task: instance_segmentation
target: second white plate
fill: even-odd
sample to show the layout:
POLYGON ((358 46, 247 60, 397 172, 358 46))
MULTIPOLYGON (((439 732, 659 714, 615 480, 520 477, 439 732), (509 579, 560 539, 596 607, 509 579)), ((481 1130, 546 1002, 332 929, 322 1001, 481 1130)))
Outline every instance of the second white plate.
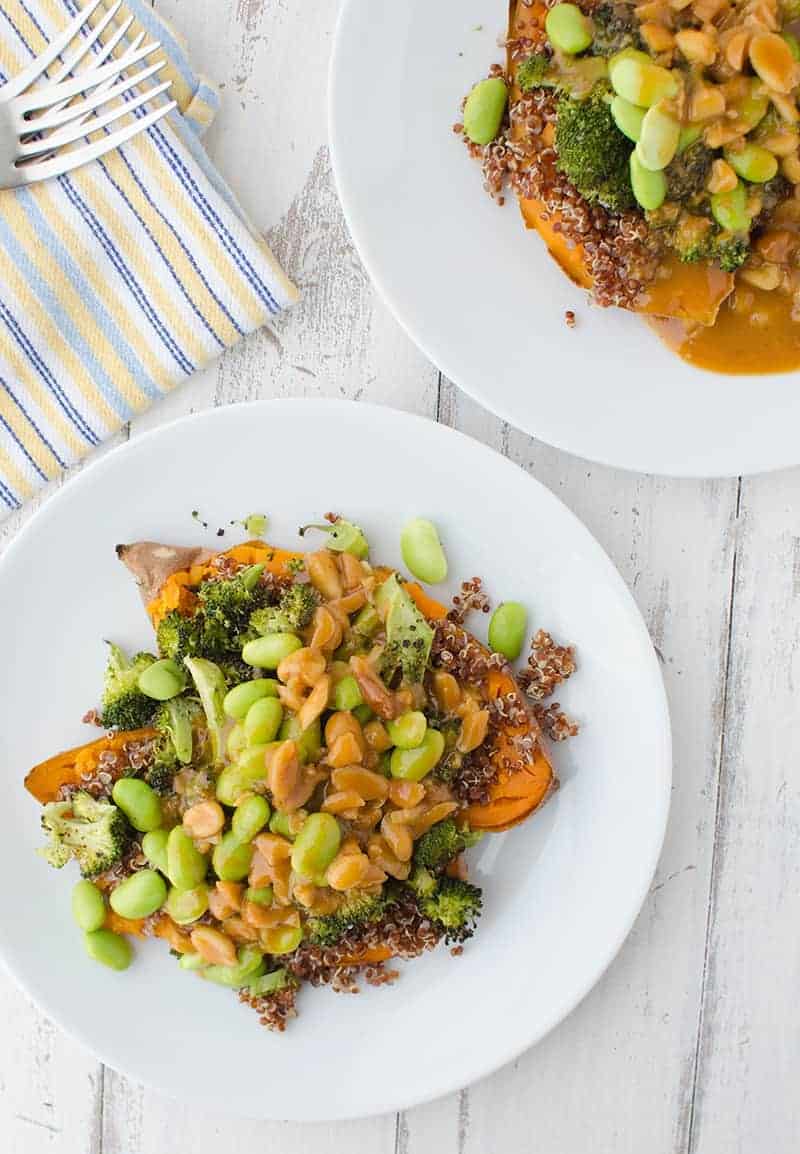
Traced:
POLYGON ((331 66, 330 133, 334 171, 349 227, 369 274, 408 333, 447 376, 486 407, 518 427, 568 452, 625 468, 675 475, 710 476, 760 472, 800 462, 800 373, 759 377, 727 376, 696 370, 668 351, 640 318, 619 310, 590 307, 585 293, 571 284, 548 255, 538 235, 525 232, 514 198, 500 211, 483 192, 480 170, 451 131, 463 97, 493 62, 504 62, 496 40, 505 30, 509 0, 344 0, 331 66), (575 310, 579 322, 573 330, 565 325, 565 310, 575 310))

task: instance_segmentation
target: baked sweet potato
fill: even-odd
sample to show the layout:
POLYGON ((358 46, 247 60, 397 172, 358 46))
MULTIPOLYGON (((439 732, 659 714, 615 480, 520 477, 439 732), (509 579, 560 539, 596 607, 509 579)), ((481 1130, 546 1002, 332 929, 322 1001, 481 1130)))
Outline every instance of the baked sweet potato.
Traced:
POLYGON ((119 753, 130 743, 145 740, 155 735, 155 731, 151 729, 141 729, 134 731, 115 733, 92 742, 57 754, 32 768, 25 778, 25 787, 42 804, 55 800, 60 788, 65 785, 78 785, 99 768, 101 756, 105 752, 119 753))

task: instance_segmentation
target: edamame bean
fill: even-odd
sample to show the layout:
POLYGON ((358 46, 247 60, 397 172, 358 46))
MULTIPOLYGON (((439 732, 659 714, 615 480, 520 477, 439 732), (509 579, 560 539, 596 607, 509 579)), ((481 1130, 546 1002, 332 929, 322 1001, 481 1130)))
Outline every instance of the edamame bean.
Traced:
POLYGON ((179 825, 169 832, 167 844, 167 873, 170 881, 176 889, 189 890, 194 888, 204 881, 208 867, 206 859, 199 851, 190 837, 179 825))
POLYGON ((680 136, 680 122, 667 112, 663 104, 656 104, 648 109, 642 121, 640 138, 636 147, 637 156, 643 167, 651 171, 660 171, 667 167, 676 154, 680 136))
POLYGON ((236 965, 232 966, 215 965, 207 966, 202 971, 203 977, 217 984, 230 988, 237 988, 262 975, 266 969, 263 954, 256 946, 242 946, 238 952, 238 961, 236 965))
POLYGON ((228 756, 231 761, 236 761, 242 753, 246 750, 248 743, 246 734, 243 722, 238 722, 230 729, 226 742, 226 751, 228 756))
POLYGON ((742 130, 747 133, 757 126, 766 115, 769 110, 770 104, 768 96, 764 93, 764 86, 758 78, 749 78, 746 95, 733 105, 742 130))
POLYGON ((313 813, 308 817, 296 838, 292 847, 291 858, 292 868, 303 877, 311 878, 324 872, 336 856, 341 844, 341 829, 335 817, 326 813, 313 813))
POLYGON ((141 833, 156 830, 162 823, 162 808, 160 799, 153 789, 143 780, 123 776, 116 782, 112 791, 113 801, 126 816, 134 828, 141 833))
POLYGON ((765 148, 755 144, 747 143, 739 151, 725 150, 724 155, 726 160, 740 177, 753 183, 764 183, 772 179, 777 174, 778 164, 776 157, 765 148))
POLYGON ((717 222, 724 230, 736 233, 748 231, 750 226, 750 218, 747 212, 747 192, 745 186, 740 182, 730 191, 712 194, 710 201, 712 214, 717 222))
POLYGON ((154 868, 159 870, 166 875, 168 871, 167 858, 167 845, 169 833, 166 829, 161 828, 146 833, 142 839, 142 850, 149 864, 154 868))
POLYGON ((349 674, 336 683, 333 695, 333 708, 338 711, 351 711, 364 702, 357 681, 353 675, 349 674))
POLYGON ((636 142, 640 139, 642 122, 646 111, 629 102, 619 95, 615 95, 610 106, 611 114, 618 129, 630 140, 636 142))
POLYGON ((217 800, 223 805, 235 806, 242 795, 248 792, 258 783, 265 783, 266 775, 265 756, 268 745, 250 747, 243 752, 236 763, 225 768, 217 778, 215 787, 217 800))
POLYGON ((404 563, 415 578, 434 585, 445 580, 448 570, 447 561, 436 528, 431 521, 421 518, 415 518, 405 524, 401 533, 401 553, 404 563))
POLYGON ((264 745, 273 741, 278 734, 283 718, 283 707, 278 699, 271 697, 266 697, 253 703, 246 716, 244 723, 244 731, 249 745, 264 745))
POLYGON ((86 951, 90 958, 116 971, 122 971, 128 968, 132 961, 133 953, 130 943, 125 937, 105 929, 100 929, 84 934, 84 944, 86 951))
POLYGON ((635 150, 630 155, 630 173, 632 190, 639 205, 647 211, 652 211, 658 208, 665 200, 667 191, 667 181, 662 171, 654 172, 644 168, 635 150))
POLYGON ((278 955, 291 953, 299 946, 304 933, 300 927, 286 926, 280 926, 263 931, 263 940, 265 947, 271 955, 278 955))
POLYGON ((392 752, 390 760, 390 771, 393 778, 412 781, 420 781, 434 768, 439 761, 445 749, 445 739, 440 731, 428 728, 422 743, 415 749, 396 749, 392 752))
POLYGON ((683 127, 680 134, 677 152, 679 156, 685 151, 702 136, 703 128, 701 124, 688 124, 683 127))
POLYGON ((276 670, 283 659, 304 646, 302 640, 292 633, 273 633, 252 640, 246 643, 241 654, 244 661, 254 667, 272 670, 276 670))
POLYGON ((548 11, 545 23, 545 28, 548 38, 553 46, 560 51, 572 55, 582 52, 590 46, 593 40, 593 35, 591 23, 576 5, 571 3, 558 3, 548 11))
POLYGON ((154 662, 143 670, 138 679, 138 687, 144 695, 158 701, 167 701, 181 693, 186 686, 186 677, 184 672, 175 661, 168 659, 163 659, 154 662))
POLYGON ((277 834, 293 841, 296 835, 290 824, 290 815, 275 810, 270 818, 269 825, 270 832, 277 834))
POLYGON ((248 516, 243 523, 244 530, 253 538, 263 538, 266 532, 268 520, 267 515, 256 513, 248 516))
POLYGON ((511 661, 516 660, 522 651, 527 629, 527 615, 525 607, 518 602, 508 601, 500 604, 494 612, 490 621, 488 632, 489 647, 494 651, 501 654, 511 661))
POLYGON ((267 886, 254 888, 249 886, 245 892, 245 900, 252 902, 259 905, 271 906, 274 899, 274 895, 273 886, 267 886))
POLYGON ((471 91, 465 103, 463 116, 464 132, 468 139, 479 145, 485 145, 494 140, 500 129, 508 98, 506 83, 499 77, 493 77, 479 82, 471 91))
POLYGON ((663 100, 676 96, 678 89, 678 82, 670 71, 652 62, 646 54, 635 51, 623 51, 609 61, 609 78, 615 92, 632 104, 644 108, 649 108, 663 100))
POLYGON ((219 843, 215 846, 212 857, 213 868, 220 879, 226 881, 239 881, 246 877, 249 872, 254 848, 248 843, 241 843, 233 832, 229 830, 222 838, 219 843))
POLYGON ((86 932, 93 932, 99 930, 105 922, 106 910, 104 899, 100 890, 90 881, 84 879, 76 883, 72 890, 71 901, 71 906, 73 917, 79 928, 86 932))
POLYGON ((243 800, 234 813, 232 820, 232 832, 241 844, 251 842, 267 823, 270 817, 270 807, 264 797, 254 795, 243 800))
POLYGON ((203 883, 193 889, 181 890, 174 888, 170 889, 165 905, 166 912, 177 924, 182 925, 188 924, 197 920, 207 911, 209 903, 209 887, 203 883))
POLYGON ((276 698, 278 694, 278 683, 275 679, 263 678, 257 678, 240 684, 229 690, 224 699, 223 706, 225 714, 232 720, 237 721, 244 720, 251 706, 260 699, 269 697, 276 698))
POLYGON ((410 711, 391 721, 387 722, 386 728, 393 745, 400 749, 414 749, 420 746, 424 740, 427 728, 427 721, 424 714, 418 711, 410 711))
POLYGON ((322 747, 322 733, 319 719, 315 720, 306 730, 301 730, 299 722, 296 716, 291 716, 284 719, 279 732, 280 741, 291 740, 296 743, 301 763, 312 762, 318 760, 322 747))
POLYGON ((191 971, 199 971, 204 969, 207 964, 200 954, 196 953, 189 953, 181 955, 179 962, 179 967, 184 970, 191 971))
POLYGON ((163 905, 167 897, 167 888, 163 877, 156 871, 149 869, 143 869, 127 877, 112 890, 109 901, 112 909, 123 918, 136 919, 148 917, 163 905))

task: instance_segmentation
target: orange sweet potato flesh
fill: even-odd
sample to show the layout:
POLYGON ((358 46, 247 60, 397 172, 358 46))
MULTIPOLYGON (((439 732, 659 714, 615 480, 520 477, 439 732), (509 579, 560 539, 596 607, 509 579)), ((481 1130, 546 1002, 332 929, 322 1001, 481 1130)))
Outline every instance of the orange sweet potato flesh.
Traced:
MULTIPOLYGON (((715 266, 702 263, 684 265, 675 255, 667 255, 661 263, 657 276, 638 301, 634 311, 645 314, 694 321, 706 326, 714 325, 721 304, 733 290, 734 277, 715 266)), ((570 279, 580 287, 591 289, 592 280, 581 245, 572 246, 555 226, 559 223, 559 214, 547 213, 544 203, 534 199, 519 197, 520 208, 526 227, 535 229, 543 239, 550 253, 570 279)), ((531 37, 536 43, 540 38, 547 10, 544 4, 536 3, 531 6, 510 0, 509 37, 531 37)), ((554 126, 546 124, 542 134, 545 144, 553 145, 554 126)), ((524 128, 518 125, 513 132, 514 140, 524 137, 524 128)), ((509 59, 509 74, 513 77, 515 66, 509 59)), ((518 98, 520 90, 515 88, 514 93, 518 98)))
POLYGON ((100 754, 109 751, 118 752, 131 741, 146 739, 155 735, 154 729, 141 729, 134 731, 113 734, 73 749, 62 752, 35 766, 25 778, 25 786, 36 799, 43 804, 55 800, 61 785, 79 785, 85 774, 93 773, 99 765, 100 754))

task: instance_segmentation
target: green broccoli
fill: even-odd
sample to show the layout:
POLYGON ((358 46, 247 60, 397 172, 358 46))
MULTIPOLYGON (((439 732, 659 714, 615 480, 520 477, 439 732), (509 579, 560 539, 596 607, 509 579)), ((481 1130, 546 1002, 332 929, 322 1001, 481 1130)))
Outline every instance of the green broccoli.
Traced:
POLYGON ((554 83, 554 78, 547 75, 551 65, 551 60, 544 52, 534 52, 519 64, 516 74, 516 81, 519 87, 525 93, 537 87, 551 87, 554 83))
POLYGON ((593 39, 590 52, 597 55, 611 56, 627 48, 640 46, 637 28, 638 24, 632 7, 624 4, 610 3, 602 3, 592 11, 593 39))
POLYGON ((475 923, 480 914, 482 906, 481 889, 461 879, 443 878, 432 895, 418 899, 418 905, 421 912, 442 930, 446 943, 466 941, 474 933, 475 923))
POLYGON ((407 884, 413 891, 417 898, 421 898, 431 896, 435 891, 437 887, 437 878, 426 868, 418 866, 415 867, 408 880, 407 884))
POLYGON ((185 664, 193 680, 206 717, 212 761, 216 764, 221 761, 223 750, 223 730, 226 724, 226 718, 223 707, 223 703, 228 687, 221 669, 214 662, 201 658, 186 658, 185 664))
POLYGON ((557 168, 566 175, 583 197, 591 203, 596 202, 615 212, 623 212, 632 208, 635 203, 631 187, 629 165, 631 144, 617 128, 612 118, 604 86, 598 84, 584 100, 577 100, 565 95, 559 98, 554 142, 557 168))
POLYGON ((49 835, 49 844, 39 851, 52 867, 61 868, 73 858, 77 861, 84 877, 92 878, 108 870, 122 857, 129 840, 129 828, 123 813, 109 800, 96 800, 86 791, 77 791, 69 801, 47 803, 42 814, 42 825, 49 835))
POLYGON ((706 217, 683 212, 675 227, 669 233, 669 242, 676 252, 680 260, 685 263, 696 263, 697 261, 713 259, 714 228, 712 222, 706 217))
POLYGON ((670 200, 682 202, 690 201, 705 193, 706 186, 714 155, 701 139, 676 155, 664 171, 670 200))
POLYGON ((297 632, 309 624, 319 603, 319 595, 311 583, 295 583, 284 590, 277 606, 264 607, 251 614, 249 623, 251 629, 260 635, 278 632, 297 632))
POLYGON ((746 234, 735 234, 721 231, 714 239, 713 250, 713 256, 719 264, 721 269, 726 272, 735 272, 747 259, 750 253, 750 237, 746 234))
POLYGON ((173 609, 162 619, 157 628, 157 642, 160 656, 180 662, 187 656, 198 656, 204 651, 203 630, 203 615, 186 616, 173 609))
POLYGON ((381 673, 387 684, 399 671, 403 680, 413 683, 422 682, 428 663, 433 637, 433 630, 399 581, 395 573, 378 588, 376 595, 376 609, 385 616, 386 644, 383 654, 381 673))
POLYGON ((128 731, 143 727, 150 722, 157 706, 156 702, 142 693, 138 687, 138 678, 142 671, 156 660, 152 655, 144 653, 137 654, 131 662, 118 646, 109 642, 109 658, 105 676, 101 722, 104 727, 128 731))
POLYGON ((264 564, 256 564, 240 571, 230 578, 208 579, 201 584, 197 593, 204 626, 204 645, 211 641, 214 648, 234 650, 241 645, 240 637, 247 629, 251 613, 263 605, 269 591, 260 581, 264 568, 264 564))
POLYGON ((154 724, 163 737, 163 754, 161 760, 167 763, 176 761, 185 764, 191 763, 193 748, 193 722, 200 711, 197 702, 187 696, 178 696, 160 705, 154 719, 154 724))
POLYGON ((327 915, 315 915, 308 919, 305 926, 306 940, 315 945, 326 947, 334 945, 348 933, 379 920, 394 900, 393 894, 370 895, 354 892, 347 897, 344 902, 334 913, 327 915))
POLYGON ((484 834, 480 831, 473 831, 466 827, 459 828, 453 818, 446 818, 434 825, 421 836, 415 845, 413 859, 415 865, 421 868, 435 871, 443 869, 447 864, 465 850, 478 843, 484 834))

